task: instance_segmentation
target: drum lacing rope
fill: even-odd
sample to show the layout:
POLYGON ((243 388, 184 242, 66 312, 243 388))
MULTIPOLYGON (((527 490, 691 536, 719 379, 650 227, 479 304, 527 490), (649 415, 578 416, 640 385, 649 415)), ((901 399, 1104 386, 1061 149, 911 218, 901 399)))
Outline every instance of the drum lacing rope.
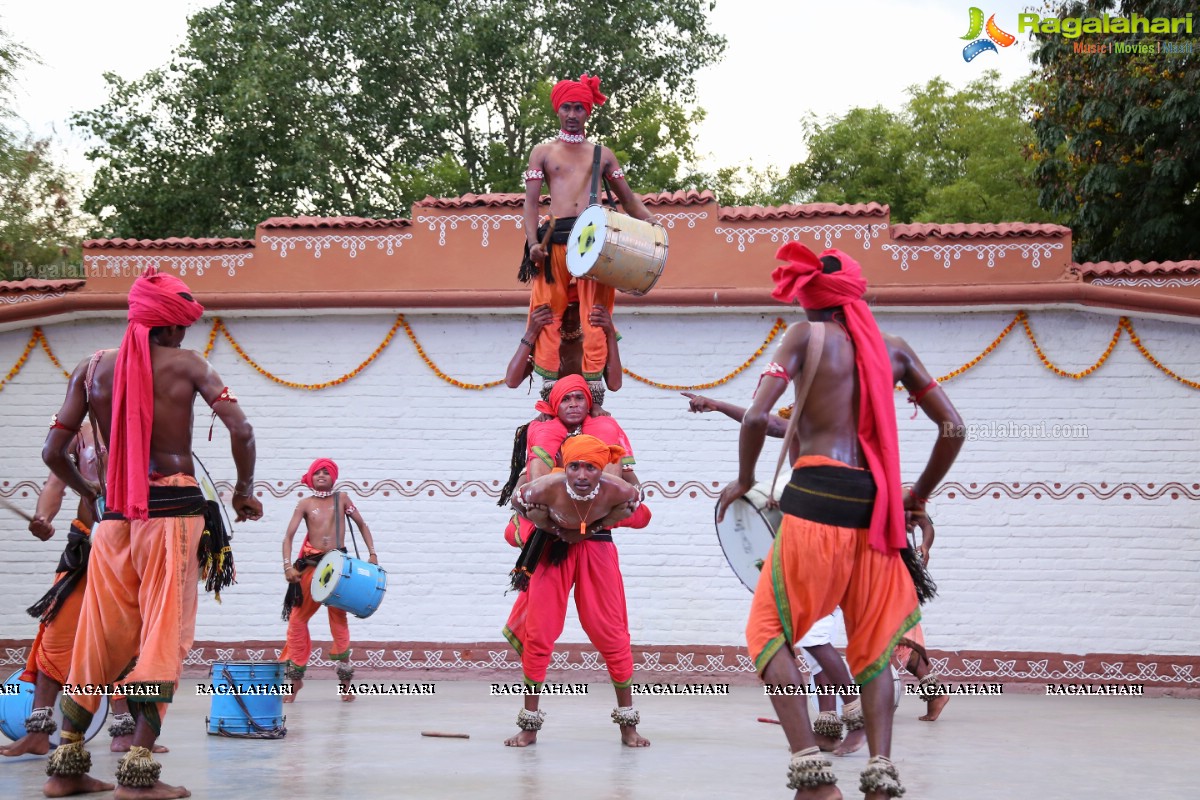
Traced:
POLYGON ((228 685, 235 689, 232 696, 244 715, 253 732, 237 733, 226 731, 222 722, 218 722, 217 735, 232 738, 263 739, 276 739, 285 737, 288 731, 282 721, 276 727, 268 728, 257 723, 252 716, 240 695, 236 690, 237 686, 227 666, 222 665, 222 676, 228 685))

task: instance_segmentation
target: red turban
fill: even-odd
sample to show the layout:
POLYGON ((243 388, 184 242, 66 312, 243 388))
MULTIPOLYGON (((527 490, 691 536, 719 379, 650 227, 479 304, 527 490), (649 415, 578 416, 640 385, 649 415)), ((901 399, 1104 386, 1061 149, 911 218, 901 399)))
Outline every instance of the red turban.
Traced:
POLYGON ((902 503, 892 364, 882 335, 866 302, 861 299, 867 287, 860 265, 846 253, 835 249, 825 250, 820 257, 833 256, 841 262, 841 270, 825 274, 818 256, 800 242, 790 242, 777 250, 776 258, 790 262, 775 269, 771 275, 777 285, 772 296, 786 303, 798 298, 804 309, 822 309, 840 306, 844 309, 847 329, 855 348, 855 358, 860 387, 858 434, 869 469, 874 477, 877 489, 868 540, 872 548, 885 553, 893 553, 907 546, 902 503))
POLYGON ((562 462, 564 467, 572 463, 582 461, 593 465, 600 469, 612 464, 618 463, 625 454, 625 449, 618 445, 608 445, 596 437, 585 434, 567 438, 561 446, 562 462))
POLYGON ((311 489, 313 488, 312 479, 316 472, 324 468, 329 471, 332 480, 335 484, 338 478, 339 470, 335 462, 331 459, 322 457, 314 460, 305 474, 302 478, 303 484, 311 489))
POLYGON ((108 508, 121 513, 128 519, 148 519, 149 469, 150 438, 153 426, 154 388, 150 353, 149 330, 153 327, 180 325, 191 326, 205 311, 201 303, 179 296, 191 291, 181 279, 150 268, 136 279, 128 295, 128 326, 118 352, 114 374, 112 415, 107 472, 106 503, 108 508))
POLYGON ((535 404, 535 408, 538 412, 552 416, 557 416, 559 407, 563 398, 568 394, 574 391, 584 392, 589 412, 592 407, 592 399, 589 386, 586 380, 581 375, 573 374, 562 377, 555 382, 550 391, 549 402, 539 401, 535 404))
POLYGON ((606 101, 607 96, 601 93, 599 87, 601 78, 594 76, 590 76, 585 73, 577 81, 567 80, 559 81, 552 90, 551 97, 552 107, 556 113, 561 105, 566 102, 580 102, 584 105, 586 112, 590 115, 594 106, 600 106, 606 101))

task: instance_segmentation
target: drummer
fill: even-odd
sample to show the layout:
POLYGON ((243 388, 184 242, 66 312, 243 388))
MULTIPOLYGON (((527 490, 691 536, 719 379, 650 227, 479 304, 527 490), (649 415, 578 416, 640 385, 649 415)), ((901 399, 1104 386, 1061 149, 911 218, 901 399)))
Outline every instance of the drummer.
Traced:
MULTIPOLYGON (((299 500, 284 537, 282 546, 284 575, 289 585, 284 602, 283 617, 288 623, 286 644, 279 658, 285 663, 285 677, 291 681, 292 693, 284 696, 284 702, 292 702, 301 689, 312 647, 308 624, 313 615, 321 608, 321 604, 312 599, 311 585, 316 565, 326 553, 336 549, 344 552, 344 517, 348 517, 359 527, 368 550, 370 564, 378 564, 372 536, 360 513, 345 493, 333 491, 339 472, 336 463, 327 458, 318 458, 310 466, 301 481, 312 490, 312 495, 299 500), (297 559, 292 561, 292 543, 301 521, 306 525, 306 536, 297 559)), ((351 662, 350 636, 346 611, 328 605, 327 610, 334 644, 328 658, 337 663, 336 673, 343 687, 348 687, 354 672, 351 662)), ((352 702, 355 694, 345 691, 341 693, 342 701, 352 702)))
MULTIPOLYGON (((552 90, 551 103, 562 127, 556 139, 533 147, 525 174, 524 226, 528 253, 521 269, 521 280, 531 281, 530 311, 547 304, 552 312, 552 322, 542 327, 532 347, 534 371, 550 381, 560 377, 560 346, 562 318, 568 304, 568 289, 573 281, 577 283, 583 344, 582 375, 590 382, 599 385, 607 363, 608 336, 589 310, 598 305, 611 315, 614 303, 614 289, 590 279, 573 279, 566 266, 566 243, 577 216, 587 209, 592 182, 592 167, 596 145, 585 137, 585 125, 594 107, 602 105, 607 98, 599 91, 600 78, 583 74, 578 81, 562 80, 552 90), (553 230, 539 224, 539 205, 543 184, 547 184, 551 195, 550 212, 553 230)), ((600 146, 600 173, 609 183, 627 215, 656 224, 656 220, 629 188, 624 172, 611 149, 600 146)))

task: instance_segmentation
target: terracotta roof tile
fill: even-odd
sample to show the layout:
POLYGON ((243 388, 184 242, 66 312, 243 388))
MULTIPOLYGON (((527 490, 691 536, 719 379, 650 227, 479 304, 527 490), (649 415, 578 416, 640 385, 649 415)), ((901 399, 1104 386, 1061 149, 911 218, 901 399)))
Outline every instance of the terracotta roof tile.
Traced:
POLYGON ((1067 227, 1051 224, 1023 223, 1001 223, 997 224, 961 223, 948 224, 934 223, 918 223, 892 225, 891 232, 893 240, 907 240, 928 238, 957 239, 968 238, 975 239, 1053 237, 1069 236, 1071 232, 1067 227))
POLYGON ((0 281, 0 293, 11 294, 42 294, 77 290, 85 285, 85 280, 76 278, 70 279, 53 279, 47 280, 29 278, 16 281, 0 281))
POLYGON ((873 202, 865 204, 851 204, 817 203, 797 205, 769 206, 739 206, 723 207, 719 210, 718 218, 723 221, 755 221, 839 216, 856 217, 885 217, 891 212, 888 206, 873 202))
MULTIPOLYGON (((453 198, 437 198, 429 196, 413 204, 413 208, 436 209, 456 209, 486 206, 491 207, 522 207, 525 197, 525 193, 490 193, 486 194, 467 194, 453 198)), ((548 194, 541 199, 543 203, 549 202, 548 194)))
POLYGON ((165 239, 94 239, 85 241, 82 246, 87 249, 118 249, 135 250, 139 249, 160 250, 199 250, 222 249, 246 249, 255 247, 254 241, 234 238, 181 238, 174 237, 165 239))
POLYGON ((1138 275, 1142 276, 1184 274, 1200 272, 1200 260, 1183 260, 1185 261, 1151 262, 1088 262, 1071 265, 1082 275, 1086 277, 1119 276, 1138 275))
POLYGON ((694 190, 663 192, 639 195, 640 199, 647 205, 663 205, 667 204, 688 206, 693 205, 700 205, 716 202, 716 196, 709 190, 698 191, 694 190))
POLYGON ((278 217, 267 219, 258 226, 263 229, 296 229, 300 228, 329 229, 363 229, 396 228, 409 227, 412 221, 404 218, 382 219, 376 219, 348 216, 328 217, 306 216, 298 217, 278 217))

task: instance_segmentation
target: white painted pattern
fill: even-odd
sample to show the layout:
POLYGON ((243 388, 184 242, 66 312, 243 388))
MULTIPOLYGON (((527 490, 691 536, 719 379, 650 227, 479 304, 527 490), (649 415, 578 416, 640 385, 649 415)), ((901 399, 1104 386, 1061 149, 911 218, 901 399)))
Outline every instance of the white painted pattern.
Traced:
POLYGON ((681 220, 686 221, 688 229, 694 229, 697 221, 708 217, 708 211, 702 211, 700 212, 673 212, 658 214, 656 216, 660 223, 667 229, 674 229, 677 220, 681 220))
POLYGON ((369 234, 342 234, 291 236, 281 236, 265 235, 261 237, 262 243, 270 246, 273 251, 278 250, 281 258, 286 258, 289 252, 302 246, 307 250, 313 252, 314 258, 320 258, 323 251, 338 246, 347 251, 350 258, 354 258, 372 244, 379 250, 390 256, 408 240, 414 238, 412 233, 379 235, 369 234))
POLYGON ((781 244, 793 241, 799 241, 802 235, 810 238, 827 248, 832 247, 835 240, 840 240, 845 233, 853 234, 854 239, 861 242, 864 250, 870 249, 873 240, 877 238, 890 227, 885 223, 878 224, 829 224, 780 227, 734 228, 716 227, 713 232, 724 236, 726 243, 733 243, 736 239, 738 252, 744 252, 746 245, 753 245, 758 236, 769 236, 771 242, 781 244))
POLYGON ((253 256, 252 252, 194 255, 115 255, 105 254, 84 256, 85 274, 89 277, 136 277, 153 266, 161 271, 172 271, 184 278, 192 271, 197 276, 203 276, 207 270, 217 268, 224 269, 230 277, 235 277, 238 269, 244 267, 253 256))
POLYGON ((918 261, 922 253, 928 253, 936 260, 941 258, 944 269, 949 269, 952 261, 958 261, 964 254, 974 254, 977 260, 984 261, 989 269, 995 266, 996 258, 1006 256, 1010 250, 1015 250, 1020 257, 1029 260, 1034 269, 1040 268, 1041 258, 1051 258, 1053 251, 1063 249, 1064 243, 1051 243, 941 244, 925 245, 883 244, 882 250, 891 254, 893 262, 899 260, 901 271, 907 271, 910 262, 918 261))
POLYGON ((0 294, 0 304, 13 305, 20 303, 24 303, 37 302, 60 298, 66 296, 67 292, 48 292, 44 293, 25 292, 13 294, 0 294))
POLYGON ((482 230, 481 246, 486 248, 489 244, 489 230, 499 230, 503 222, 513 222, 515 230, 520 230, 523 222, 523 216, 518 214, 463 214, 461 215, 429 216, 416 217, 414 222, 427 224, 430 231, 438 230, 438 246, 445 246, 447 229, 452 230, 457 230, 460 222, 469 223, 472 230, 482 230))
POLYGON ((1194 277, 1182 277, 1162 278, 1140 277, 1136 278, 1128 277, 1101 277, 1095 278, 1090 281, 1093 285, 1141 288, 1183 288, 1200 286, 1200 276, 1194 277))

